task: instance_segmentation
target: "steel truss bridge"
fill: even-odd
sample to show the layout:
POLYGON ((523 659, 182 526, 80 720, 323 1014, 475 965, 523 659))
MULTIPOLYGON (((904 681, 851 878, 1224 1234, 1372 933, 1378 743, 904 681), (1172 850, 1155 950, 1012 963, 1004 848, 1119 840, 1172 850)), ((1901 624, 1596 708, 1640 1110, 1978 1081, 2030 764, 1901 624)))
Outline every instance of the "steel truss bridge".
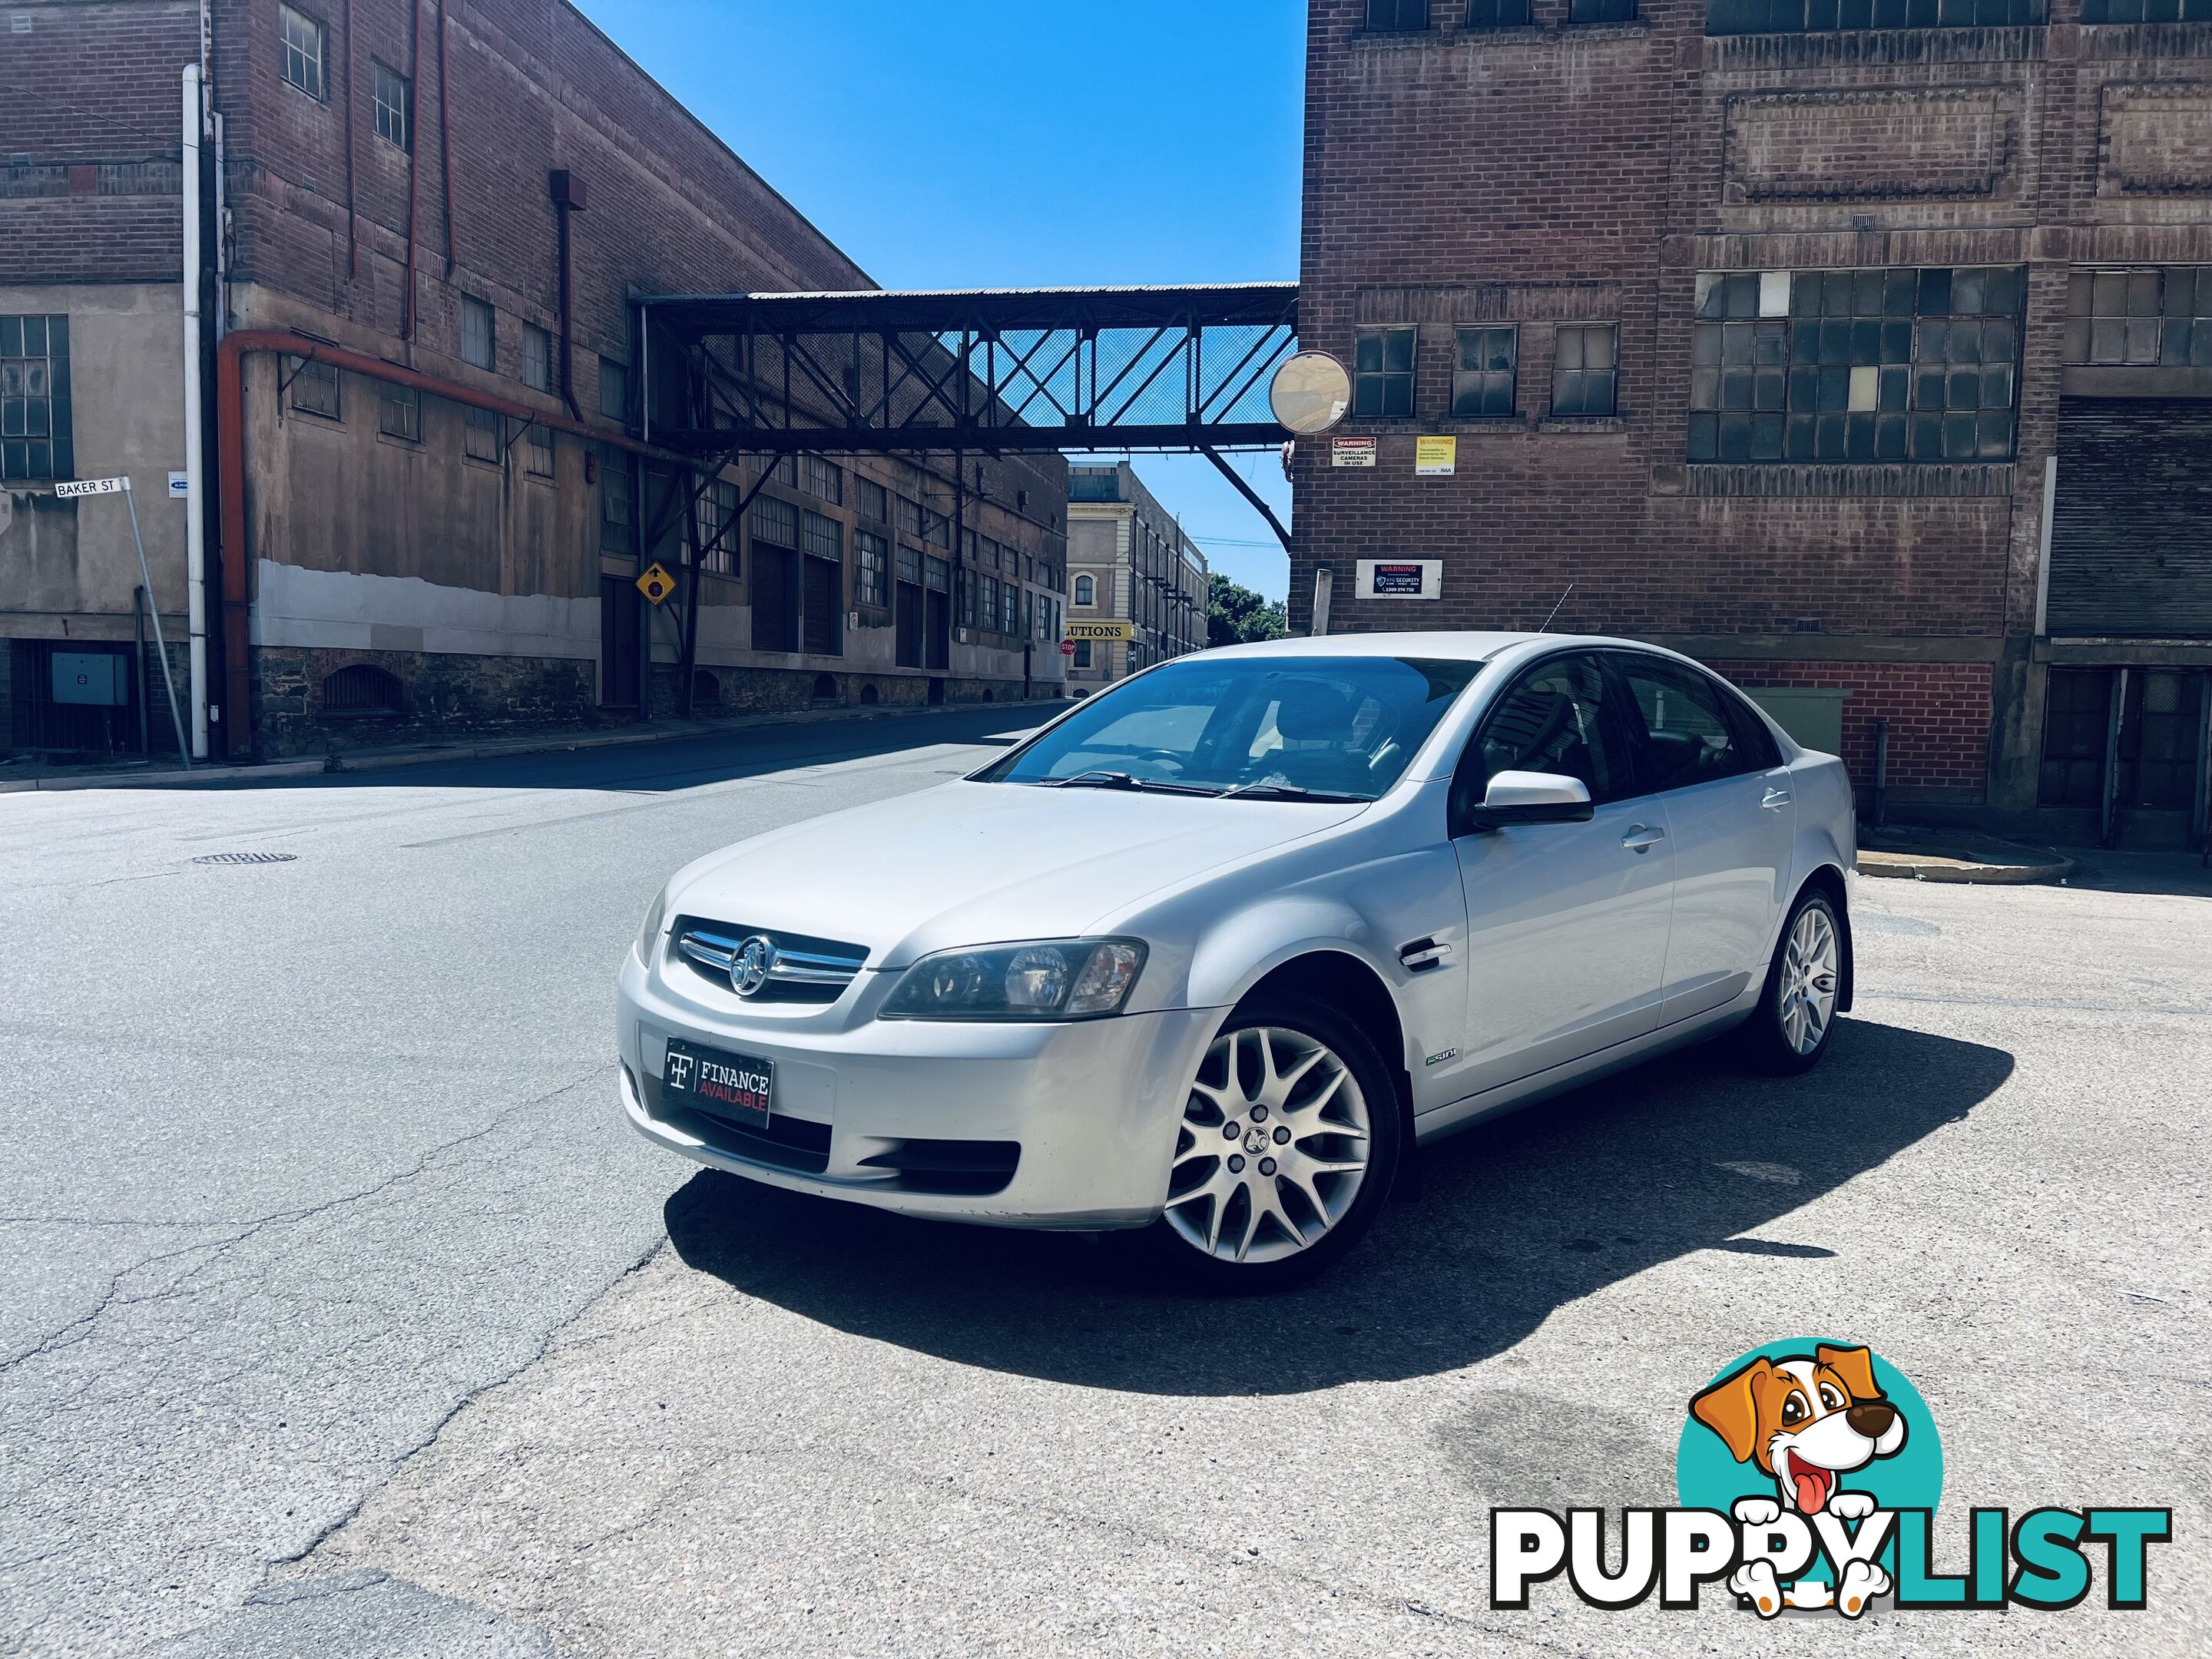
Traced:
MULTIPOLYGON (((690 520, 691 572, 732 533, 774 469, 764 465, 702 545, 698 505, 714 480, 740 457, 872 453, 992 456, 1061 452, 1137 451, 1203 453, 1289 546, 1289 532, 1268 505, 1223 458, 1223 451, 1279 447, 1293 435, 1273 418, 1267 395, 1274 370, 1297 350, 1297 284, 1277 283, 1200 287, 662 295, 636 300, 643 349, 642 440, 694 461, 689 481, 670 480, 645 544, 652 547, 680 513, 690 520)), ((684 653, 687 699, 696 627, 696 574, 688 586, 684 653)))

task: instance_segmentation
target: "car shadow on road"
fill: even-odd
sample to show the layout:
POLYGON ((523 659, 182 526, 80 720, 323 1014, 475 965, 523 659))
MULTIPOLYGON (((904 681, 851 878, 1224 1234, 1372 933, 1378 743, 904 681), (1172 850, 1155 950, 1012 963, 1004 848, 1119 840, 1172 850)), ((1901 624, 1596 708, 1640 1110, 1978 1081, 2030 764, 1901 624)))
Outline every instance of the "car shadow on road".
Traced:
POLYGON ((1878 1023, 1845 1020, 1822 1067, 1802 1079, 1749 1076, 1721 1044, 1662 1060, 1425 1149, 1420 1194, 1395 1200, 1369 1240, 1320 1282, 1280 1296, 1225 1300, 1188 1295, 1133 1270, 1127 1253, 1085 1238, 919 1221, 702 1171, 666 1202, 667 1232, 684 1262, 742 1291, 837 1328, 986 1369, 1109 1389, 1189 1395, 1274 1394, 1444 1372, 1494 1356, 1528 1335, 1553 1310, 1661 1262, 1712 1250, 1716 1273, 1741 1273, 1728 1258, 1885 1257, 1884 1241, 1830 1237, 1817 1243, 1792 1236, 1789 1215, 1969 1113, 2010 1075, 2014 1060, 2002 1050, 1878 1023))

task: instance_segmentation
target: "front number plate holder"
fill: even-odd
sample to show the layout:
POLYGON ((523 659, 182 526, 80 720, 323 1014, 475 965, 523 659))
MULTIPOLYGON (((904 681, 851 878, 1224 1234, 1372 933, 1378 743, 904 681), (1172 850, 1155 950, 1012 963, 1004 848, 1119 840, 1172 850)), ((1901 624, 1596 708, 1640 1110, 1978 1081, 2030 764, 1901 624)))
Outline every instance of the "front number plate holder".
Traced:
POLYGON ((775 1063, 769 1060, 672 1039, 667 1044, 663 1076, 664 1091, 670 1103, 728 1121, 742 1127, 759 1131, 768 1127, 773 1110, 775 1063))

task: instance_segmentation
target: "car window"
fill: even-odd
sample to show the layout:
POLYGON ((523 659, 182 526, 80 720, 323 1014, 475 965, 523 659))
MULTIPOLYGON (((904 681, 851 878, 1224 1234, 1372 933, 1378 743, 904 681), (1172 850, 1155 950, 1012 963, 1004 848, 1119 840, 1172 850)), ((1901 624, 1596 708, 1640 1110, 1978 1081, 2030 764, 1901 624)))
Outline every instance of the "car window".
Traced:
POLYGON ((1753 768, 1753 758, 1746 752, 1726 712, 1721 690, 1697 670, 1661 659, 1621 653, 1612 659, 1638 723, 1632 732, 1639 793, 1654 793, 1741 775, 1753 768))
POLYGON ((1138 781, 1220 792, 1274 787, 1372 799, 1395 781, 1451 704, 1480 670, 1480 662, 1340 655, 1304 657, 1202 655, 1170 662, 1102 693, 975 777, 981 781, 1048 783, 1103 770, 1138 781))
POLYGON ((1542 663, 1516 683, 1486 716, 1455 776, 1450 809, 1454 823, 1482 802, 1490 779, 1500 771, 1516 770, 1568 775, 1584 782, 1595 803, 1618 799, 1632 792, 1626 746, 1607 696, 1602 671, 1595 657, 1572 654, 1542 663))

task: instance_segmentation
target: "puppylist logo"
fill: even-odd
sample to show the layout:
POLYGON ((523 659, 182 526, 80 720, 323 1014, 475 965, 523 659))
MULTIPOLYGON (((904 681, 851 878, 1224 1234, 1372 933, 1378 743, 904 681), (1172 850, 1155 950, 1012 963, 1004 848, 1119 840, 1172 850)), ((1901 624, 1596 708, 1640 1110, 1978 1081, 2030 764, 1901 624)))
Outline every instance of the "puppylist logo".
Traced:
POLYGON ((1967 1529, 1968 1571, 1952 1576, 1936 1572, 1935 1517, 1944 1469, 1939 1436, 1924 1401, 1906 1377, 1867 1348, 1810 1338, 1769 1344, 1740 1357, 1689 1400, 1677 1452, 1677 1509, 1625 1509, 1609 1534, 1605 1510, 1493 1508, 1491 1517, 1491 1607, 1526 1610, 1532 1586, 1561 1576, 1585 1604, 1607 1610, 1637 1607, 1657 1589, 1662 1608, 1697 1609, 1701 1587, 1719 1583, 1763 1619, 1828 1609, 1853 1620, 1885 1598, 1899 1611, 2074 1607, 2088 1597, 2101 1565, 2106 1607, 2138 1610, 2146 1605, 2148 1547, 2171 1538, 2171 1510, 2137 1507, 2035 1507, 2014 1518, 2006 1509, 1974 1509, 1967 1529))

